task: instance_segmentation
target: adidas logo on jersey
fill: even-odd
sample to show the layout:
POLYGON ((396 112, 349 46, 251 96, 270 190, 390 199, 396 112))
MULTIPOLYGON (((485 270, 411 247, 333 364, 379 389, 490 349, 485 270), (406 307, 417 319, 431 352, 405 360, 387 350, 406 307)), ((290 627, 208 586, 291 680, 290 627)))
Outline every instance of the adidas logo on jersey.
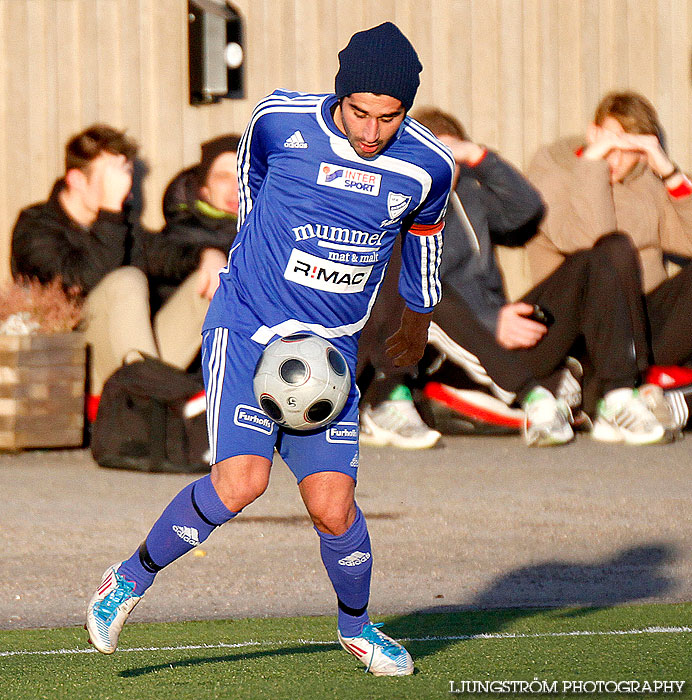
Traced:
POLYGON ((296 148, 303 149, 308 148, 308 145, 300 131, 301 130, 296 130, 284 143, 284 147, 289 148, 296 148))
POLYGON ((194 547, 200 544, 198 529, 187 526, 183 526, 173 525, 172 528, 177 535, 184 541, 194 547))
POLYGON ((371 558, 371 553, 365 553, 358 551, 356 551, 344 558, 338 560, 338 564, 349 567, 357 566, 367 561, 371 558))

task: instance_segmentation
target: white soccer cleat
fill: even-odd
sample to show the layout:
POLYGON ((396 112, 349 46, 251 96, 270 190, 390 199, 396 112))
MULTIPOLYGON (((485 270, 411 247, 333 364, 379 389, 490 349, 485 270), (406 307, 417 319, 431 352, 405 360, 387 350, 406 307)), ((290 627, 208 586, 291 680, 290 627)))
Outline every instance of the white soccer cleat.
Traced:
POLYGON ((367 406, 360 413, 360 440, 362 444, 377 446, 384 446, 388 445, 406 449, 426 449, 432 447, 437 443, 441 436, 438 431, 430 429, 421 418, 412 401, 403 399, 384 401, 375 408, 367 406))
POLYGON ((596 415, 591 434, 592 438, 599 441, 635 445, 655 444, 665 442, 668 437, 667 432, 663 425, 659 422, 636 389, 625 389, 612 390, 599 402, 596 415))
POLYGON ((403 646, 379 630, 380 624, 368 624, 363 627, 361 635, 354 637, 344 637, 338 631, 338 639, 343 648, 362 662, 366 667, 365 671, 377 676, 396 676, 411 675, 414 670, 414 664, 410 655, 403 646))
POLYGON ((89 634, 89 640, 97 650, 105 654, 111 654, 116 650, 119 635, 127 618, 142 597, 134 595, 135 583, 127 580, 117 572, 120 563, 110 567, 105 571, 99 588, 92 598, 88 606, 86 628, 89 634))

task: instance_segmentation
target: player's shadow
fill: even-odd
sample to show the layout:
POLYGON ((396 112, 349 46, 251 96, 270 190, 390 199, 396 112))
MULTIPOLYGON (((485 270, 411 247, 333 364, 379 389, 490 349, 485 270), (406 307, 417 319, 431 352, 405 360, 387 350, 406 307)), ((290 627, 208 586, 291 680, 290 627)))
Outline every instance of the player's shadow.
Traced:
POLYGON ((560 617, 584 617, 597 610, 625 603, 645 600, 665 593, 673 589, 675 582, 662 568, 676 559, 675 546, 659 543, 652 543, 622 550, 610 558, 590 563, 550 561, 517 569, 497 578, 468 605, 434 605, 388 621, 383 630, 396 639, 434 638, 423 642, 410 641, 407 645, 415 659, 428 656, 461 639, 484 634, 502 633, 516 620, 546 613, 549 609, 568 608, 560 617))
POLYGON ((122 670, 118 675, 123 678, 134 678, 168 669, 182 669, 210 664, 236 662, 244 662, 269 656, 274 657, 301 654, 312 654, 327 651, 333 651, 337 644, 336 640, 334 645, 320 644, 311 644, 245 652, 208 656, 198 656, 175 661, 122 670))

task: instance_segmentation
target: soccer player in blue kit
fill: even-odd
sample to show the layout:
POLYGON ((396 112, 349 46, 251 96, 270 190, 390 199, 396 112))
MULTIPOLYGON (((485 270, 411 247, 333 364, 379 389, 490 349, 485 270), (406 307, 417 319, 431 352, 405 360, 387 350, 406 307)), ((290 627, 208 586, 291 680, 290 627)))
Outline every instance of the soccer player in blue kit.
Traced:
POLYGON ((342 352, 354 377, 358 338, 374 303, 396 236, 402 234, 402 271, 398 287, 406 303, 399 330, 387 341, 388 353, 399 366, 418 362, 426 345, 430 313, 440 297, 439 267, 444 214, 455 168, 451 154, 429 131, 405 115, 414 101, 422 68, 412 45, 392 22, 354 34, 340 55, 334 94, 316 95, 277 90, 257 105, 241 141, 238 157, 239 193, 239 231, 204 324, 202 360, 207 398, 207 416, 211 453, 211 473, 187 486, 169 504, 131 558, 109 567, 86 612, 91 643, 102 653, 112 653, 129 614, 161 569, 205 540, 214 529, 232 519, 266 490, 275 448, 296 477, 300 492, 319 539, 322 559, 338 599, 338 641, 375 675, 407 675, 414 671, 409 652, 371 623, 367 612, 372 564, 371 546, 365 519, 354 498, 358 463, 358 393, 354 382, 346 405, 334 423, 320 430, 300 433, 279 428, 259 407, 251 388, 255 367, 266 344, 277 338, 304 331, 327 338, 342 352))

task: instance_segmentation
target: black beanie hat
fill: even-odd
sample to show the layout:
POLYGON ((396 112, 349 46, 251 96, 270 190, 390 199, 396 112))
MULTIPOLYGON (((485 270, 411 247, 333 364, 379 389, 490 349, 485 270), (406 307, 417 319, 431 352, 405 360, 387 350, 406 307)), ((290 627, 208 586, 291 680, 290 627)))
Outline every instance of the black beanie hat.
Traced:
POLYGON ((204 185, 208 173, 215 159, 223 153, 230 152, 237 152, 239 144, 240 137, 233 135, 223 135, 205 142, 201 146, 201 157, 199 165, 197 167, 197 179, 200 186, 204 185))
POLYGON ((347 45, 339 54, 340 67, 335 79, 335 92, 338 98, 358 92, 367 92, 387 95, 399 99, 407 111, 411 108, 420 82, 419 77, 422 67, 414 47, 398 28, 392 22, 386 22, 378 26, 354 34, 347 45))

